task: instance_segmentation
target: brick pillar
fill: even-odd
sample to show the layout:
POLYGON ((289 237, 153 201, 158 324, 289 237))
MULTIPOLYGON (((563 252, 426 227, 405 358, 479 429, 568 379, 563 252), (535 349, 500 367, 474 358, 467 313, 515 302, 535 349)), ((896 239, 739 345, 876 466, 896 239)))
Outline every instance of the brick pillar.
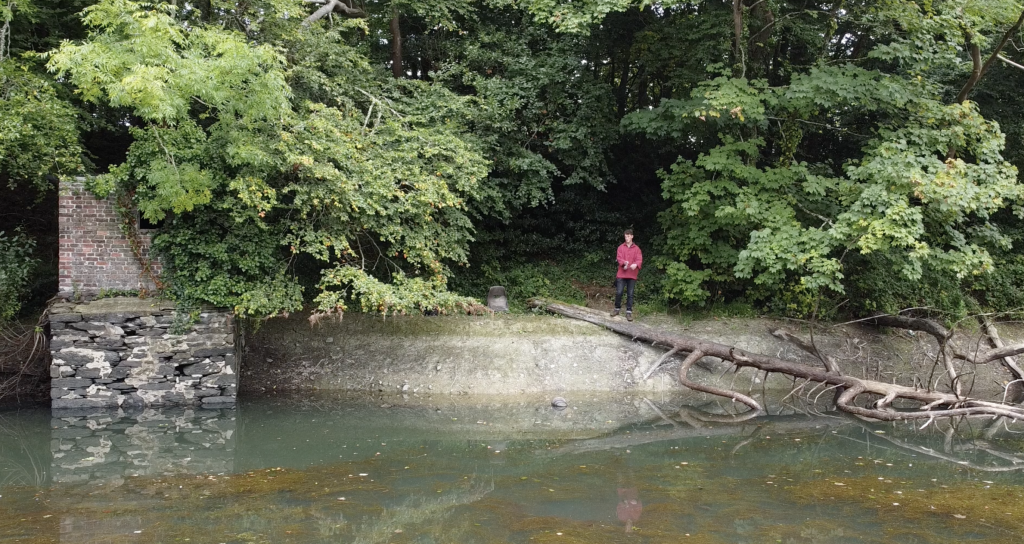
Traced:
MULTIPOLYGON (((83 294, 93 294, 103 290, 133 290, 142 289, 153 290, 155 287, 149 277, 143 275, 142 268, 120 226, 120 220, 111 198, 100 200, 84 188, 84 178, 61 182, 59 201, 59 295, 69 297, 76 292, 83 294)), ((149 258, 150 236, 144 233, 140 236, 143 256, 149 258)), ((159 266, 154 262, 154 272, 159 273, 159 266)))

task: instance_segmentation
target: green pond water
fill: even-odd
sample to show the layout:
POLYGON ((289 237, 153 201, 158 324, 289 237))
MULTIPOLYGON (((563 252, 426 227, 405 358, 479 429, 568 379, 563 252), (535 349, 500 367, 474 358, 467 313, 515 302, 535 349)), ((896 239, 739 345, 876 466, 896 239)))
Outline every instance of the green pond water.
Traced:
POLYGON ((0 411, 0 542, 149 543, 670 543, 1020 542, 1024 533, 1024 441, 1019 428, 982 421, 934 422, 921 431, 909 424, 869 424, 844 417, 793 412, 739 423, 702 423, 699 412, 665 399, 583 397, 558 412, 543 399, 321 399, 313 397, 240 401, 236 408, 223 410, 164 409, 133 413, 101 411, 52 412, 47 408, 0 411))

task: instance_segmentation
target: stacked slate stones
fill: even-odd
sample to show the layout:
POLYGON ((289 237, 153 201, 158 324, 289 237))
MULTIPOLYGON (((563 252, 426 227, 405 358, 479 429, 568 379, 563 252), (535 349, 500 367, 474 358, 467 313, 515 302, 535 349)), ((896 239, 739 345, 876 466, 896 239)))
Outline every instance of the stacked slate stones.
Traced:
POLYGON ((201 405, 211 407, 231 405, 236 400, 237 380, 234 347, 233 316, 225 311, 202 311, 196 320, 175 326, 175 306, 166 302, 120 297, 79 304, 59 302, 50 309, 51 384, 52 408, 135 407, 169 405, 201 405))

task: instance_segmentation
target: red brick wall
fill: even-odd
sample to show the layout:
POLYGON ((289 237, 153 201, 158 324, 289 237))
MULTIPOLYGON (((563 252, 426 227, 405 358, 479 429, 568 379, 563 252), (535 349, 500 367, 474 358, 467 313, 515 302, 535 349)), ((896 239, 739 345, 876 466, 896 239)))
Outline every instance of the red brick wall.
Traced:
MULTIPOLYGON (((100 200, 83 188, 83 180, 62 181, 59 202, 59 290, 61 295, 67 296, 77 292, 90 295, 104 289, 135 290, 142 288, 151 290, 155 287, 149 277, 142 274, 142 269, 128 241, 121 231, 119 218, 111 200, 100 200)), ((148 258, 150 237, 144 233, 140 236, 144 256, 148 258)), ((159 274, 159 265, 154 263, 155 272, 159 274)))

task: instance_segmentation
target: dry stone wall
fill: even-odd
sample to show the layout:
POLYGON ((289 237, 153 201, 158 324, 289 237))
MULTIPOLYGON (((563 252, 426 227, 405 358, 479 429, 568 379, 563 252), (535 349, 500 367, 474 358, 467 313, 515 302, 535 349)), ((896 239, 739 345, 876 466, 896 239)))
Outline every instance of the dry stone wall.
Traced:
POLYGON ((168 302, 119 297, 78 304, 67 302, 55 304, 50 310, 51 390, 52 408, 134 407, 172 405, 201 405, 205 407, 220 407, 234 405, 237 388, 237 364, 235 359, 233 315, 224 311, 201 311, 193 323, 176 316, 174 305, 168 302))

